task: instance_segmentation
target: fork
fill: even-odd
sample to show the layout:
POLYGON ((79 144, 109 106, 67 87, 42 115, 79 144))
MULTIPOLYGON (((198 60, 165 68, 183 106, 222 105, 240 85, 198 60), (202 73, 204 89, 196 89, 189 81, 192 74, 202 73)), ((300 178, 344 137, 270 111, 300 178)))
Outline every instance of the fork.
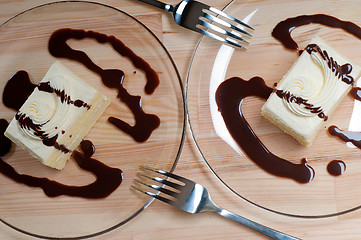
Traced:
POLYGON ((212 200, 206 188, 199 184, 193 181, 183 177, 161 170, 146 166, 141 166, 142 172, 138 172, 139 178, 150 179, 163 185, 159 186, 154 184, 149 184, 143 180, 138 179, 134 179, 136 183, 141 184, 158 191, 158 194, 144 190, 140 187, 136 186, 137 184, 132 185, 132 188, 178 208, 192 214, 207 212, 213 212, 248 227, 273 239, 292 240, 296 240, 297 238, 272 229, 231 212, 217 206, 212 200), (157 173, 166 177, 166 179, 157 176, 153 176, 143 172, 147 171, 146 170, 157 173), (169 196, 160 196, 161 192, 169 196), (168 185, 168 189, 164 187, 168 185))
POLYGON ((186 28, 200 33, 239 48, 247 49, 238 42, 248 43, 248 41, 241 37, 241 34, 251 36, 251 34, 243 29, 243 27, 254 30, 251 26, 215 8, 194 0, 183 0, 175 5, 166 4, 157 0, 138 0, 138 1, 149 4, 172 13, 174 19, 177 24, 186 28))

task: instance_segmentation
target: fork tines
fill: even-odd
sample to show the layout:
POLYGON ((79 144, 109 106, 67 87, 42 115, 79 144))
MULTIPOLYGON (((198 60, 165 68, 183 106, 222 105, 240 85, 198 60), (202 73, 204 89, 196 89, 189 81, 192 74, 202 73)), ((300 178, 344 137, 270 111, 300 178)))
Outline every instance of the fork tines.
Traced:
POLYGON ((180 184, 169 180, 169 178, 172 178, 180 182, 184 182, 184 184, 187 180, 187 179, 171 173, 146 166, 141 166, 142 171, 143 170, 147 170, 152 172, 157 173, 166 177, 166 179, 160 177, 154 176, 152 176, 143 172, 138 172, 138 176, 142 178, 149 179, 159 183, 163 185, 159 186, 154 184, 150 184, 142 180, 138 179, 134 179, 134 181, 140 184, 148 187, 157 191, 158 191, 158 193, 154 193, 149 191, 144 190, 136 185, 132 185, 132 188, 153 197, 170 204, 174 201, 173 200, 160 196, 159 193, 161 192, 174 198, 176 198, 178 194, 182 189, 183 185, 180 184), (164 186, 168 186, 172 188, 172 190, 165 188, 164 186))
POLYGON ((244 35, 250 37, 253 35, 244 29, 254 30, 251 26, 213 7, 203 9, 203 15, 199 19, 199 23, 197 26, 197 31, 203 34, 216 39, 222 42, 241 48, 247 49, 238 42, 242 42, 248 44, 248 41, 242 36, 244 35))

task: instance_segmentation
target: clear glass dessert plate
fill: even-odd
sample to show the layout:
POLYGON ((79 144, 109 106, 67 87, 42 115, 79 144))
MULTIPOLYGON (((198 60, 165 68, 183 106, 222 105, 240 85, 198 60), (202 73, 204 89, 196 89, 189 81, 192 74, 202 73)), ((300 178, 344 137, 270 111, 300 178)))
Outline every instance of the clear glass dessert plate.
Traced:
MULTIPOLYGON (((247 80, 257 76, 262 78, 269 87, 273 88, 290 68, 298 56, 298 52, 287 49, 272 35, 273 28, 281 21, 301 15, 325 14, 361 25, 361 16, 354 10, 360 8, 357 1, 315 1, 311 4, 307 1, 286 2, 269 0, 260 2, 250 1, 234 1, 225 11, 231 15, 241 19, 257 9, 249 23, 255 30, 246 51, 233 50, 207 38, 202 38, 194 54, 187 81, 187 105, 192 134, 200 153, 211 170, 220 181, 242 201, 246 201, 265 210, 289 216, 308 218, 328 217, 347 213, 359 209, 361 205, 361 192, 356 190, 361 183, 361 149, 353 148, 328 133, 328 127, 335 125, 342 129, 349 129, 351 116, 354 111, 355 100, 350 96, 346 96, 337 109, 323 127, 310 147, 305 147, 266 120, 261 115, 261 108, 266 100, 253 96, 245 98, 241 107, 244 117, 258 138, 271 153, 294 164, 300 164, 303 159, 307 159, 307 164, 313 168, 315 173, 313 180, 307 183, 300 183, 292 179, 275 176, 259 168, 232 139, 218 110, 215 99, 215 92, 220 83, 232 77, 237 77, 247 80), (335 177, 328 173, 327 166, 333 160, 342 160, 346 165, 346 170, 342 175, 335 177)), ((292 31, 292 36, 302 50, 314 36, 319 36, 340 53, 350 59, 356 64, 361 65, 361 56, 357 50, 361 45, 361 40, 341 29, 328 27, 321 24, 311 24, 298 27, 292 31)), ((351 129, 359 131, 357 124, 351 129)))
MULTIPOLYGON (((170 55, 159 39, 163 32, 153 24, 161 23, 160 15, 138 16, 138 20, 122 10, 94 2, 66 1, 46 4, 28 10, 10 19, 0 27, 0 93, 3 97, 4 88, 9 79, 20 70, 26 71, 34 84, 39 83, 49 68, 55 61, 59 61, 89 84, 108 96, 112 100, 110 105, 85 138, 93 143, 95 147, 93 158, 109 166, 123 170, 123 181, 117 189, 106 198, 92 199, 63 195, 56 197, 48 197, 41 188, 32 187, 16 182, 0 173, 0 218, 3 223, 26 234, 42 238, 84 238, 102 234, 125 224, 144 210, 153 201, 148 197, 131 190, 131 185, 140 165, 148 165, 172 171, 176 164, 183 144, 185 120, 185 108, 182 85, 178 71, 170 55), (157 115, 160 120, 160 124, 146 141, 138 142, 108 122, 109 116, 123 120, 132 126, 135 121, 132 113, 127 106, 117 97, 118 93, 116 89, 106 87, 98 75, 78 61, 55 57, 49 53, 48 44, 50 37, 55 31, 64 28, 91 31, 109 36, 113 36, 146 62, 159 75, 159 84, 153 92, 145 93, 146 76, 139 63, 133 65, 129 58, 122 56, 107 42, 99 42, 92 38, 79 39, 71 38, 65 42, 72 48, 86 53, 92 61, 103 69, 118 69, 124 72, 123 86, 129 94, 141 97, 141 105, 145 113, 157 115), (155 33, 146 27, 147 23, 155 27, 155 33)), ((68 161, 64 169, 60 171, 45 166, 19 147, 13 144, 9 153, 1 159, 11 166, 20 174, 49 179, 70 186, 82 186, 90 184, 95 181, 95 177, 89 172, 80 169, 72 157, 68 161)), ((5 106, 2 99, 0 106, 0 118, 10 122, 15 115, 16 111, 5 106)), ((132 3, 124 0, 124 8, 131 7, 132 3)))

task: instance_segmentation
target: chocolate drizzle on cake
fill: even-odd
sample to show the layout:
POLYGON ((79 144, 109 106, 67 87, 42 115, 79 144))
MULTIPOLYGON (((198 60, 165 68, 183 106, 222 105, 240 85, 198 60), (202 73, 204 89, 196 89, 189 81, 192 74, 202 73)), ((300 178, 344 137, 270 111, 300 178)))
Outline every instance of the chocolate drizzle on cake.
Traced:
POLYGON ((33 134, 41 139, 44 145, 51 147, 53 147, 58 150, 66 154, 70 152, 71 151, 62 144, 57 143, 58 133, 54 136, 50 137, 49 136, 45 131, 41 130, 43 125, 44 124, 35 124, 30 117, 26 116, 26 114, 18 112, 15 116, 15 118, 19 123, 20 127, 24 129, 25 128, 29 130, 32 130, 33 134))
POLYGON ((40 90, 38 91, 42 91, 50 93, 55 93, 60 99, 61 103, 71 104, 77 107, 83 107, 87 109, 88 110, 92 107, 85 102, 79 99, 75 100, 75 101, 70 98, 72 97, 68 95, 65 91, 65 90, 54 89, 50 84, 50 82, 42 82, 36 87, 40 90))
POLYGON ((340 78, 347 84, 351 84, 355 83, 353 77, 349 75, 351 73, 352 69, 352 65, 348 63, 345 64, 341 66, 334 60, 332 56, 330 57, 327 51, 325 50, 321 50, 321 48, 316 44, 310 44, 304 49, 310 54, 313 52, 318 52, 322 58, 327 64, 327 65, 339 80, 340 78))
POLYGON ((135 121, 134 127, 120 119, 115 117, 109 117, 109 122, 122 131, 128 134, 137 142, 145 142, 150 136, 155 129, 159 127, 160 123, 159 117, 153 114, 148 114, 143 111, 141 104, 141 96, 132 96, 123 86, 124 72, 118 69, 103 69, 92 61, 85 52, 73 49, 67 44, 67 40, 72 39, 80 40, 88 38, 95 39, 101 44, 108 43, 122 56, 126 57, 132 62, 135 67, 144 71, 147 81, 144 90, 147 94, 152 94, 159 84, 159 79, 158 75, 145 60, 138 56, 121 41, 114 36, 110 36, 97 32, 66 28, 64 29, 59 29, 53 33, 49 41, 49 51, 54 57, 65 58, 77 61, 81 63, 86 67, 100 76, 104 85, 110 88, 117 89, 120 101, 124 102, 134 115, 135 121))
POLYGON ((315 113, 320 118, 325 120, 323 121, 327 121, 328 120, 328 116, 324 113, 322 108, 319 106, 314 106, 313 104, 309 103, 308 104, 308 100, 301 97, 296 96, 288 91, 274 89, 275 94, 279 97, 286 100, 286 101, 290 103, 292 102, 299 105, 303 105, 305 109, 311 110, 310 111, 311 113, 315 113))

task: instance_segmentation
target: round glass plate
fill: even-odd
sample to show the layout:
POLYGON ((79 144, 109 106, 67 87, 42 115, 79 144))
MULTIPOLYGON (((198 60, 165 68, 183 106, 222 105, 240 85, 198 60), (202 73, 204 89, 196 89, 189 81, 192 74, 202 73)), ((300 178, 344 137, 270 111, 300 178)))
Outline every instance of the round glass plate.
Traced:
MULTIPOLYGON (((20 70, 26 71, 34 84, 40 82, 51 65, 57 60, 89 84, 110 98, 111 103, 84 139, 90 140, 96 146, 93 158, 111 167, 122 169, 124 178, 119 187, 107 197, 96 199, 66 196, 49 197, 39 188, 18 183, 0 173, 0 213, 1 221, 10 226, 27 234, 39 237, 62 238, 83 238, 98 235, 121 226, 133 218, 152 202, 148 196, 130 189, 140 165, 147 165, 170 171, 175 167, 183 144, 185 120, 185 107, 183 95, 183 89, 178 71, 170 55, 155 34, 138 20, 121 10, 94 2, 65 1, 42 5, 28 10, 10 19, 0 27, 0 93, 3 97, 4 87, 10 78, 20 70), (71 38, 65 42, 73 49, 86 53, 94 64, 98 65, 101 69, 118 69, 124 72, 123 86, 129 94, 141 97, 141 106, 145 113, 157 115, 160 120, 160 124, 145 142, 138 142, 108 122, 109 116, 123 120, 132 127, 135 121, 133 114, 126 105, 117 97, 118 93, 116 89, 106 87, 97 73, 88 69, 85 65, 77 61, 53 56, 49 53, 48 44, 50 37, 55 31, 64 28, 91 31, 114 37, 145 61, 159 75, 159 84, 152 93, 145 93, 146 77, 138 62, 132 63, 129 58, 121 55, 108 43, 89 38, 79 39, 71 38)), ((96 180, 92 174, 79 168, 71 156, 64 169, 60 171, 44 166, 24 150, 13 144, 10 152, 1 159, 13 167, 18 173, 38 177, 45 177, 63 184, 73 186, 85 186, 96 180)), ((0 109, 0 118, 10 122, 17 111, 6 107, 1 100, 0 109)), ((161 23, 159 16, 148 15, 143 20, 152 24, 161 23)))
MULTIPOLYGON (((308 1, 287 2, 270 0, 261 2, 249 1, 235 1, 225 11, 231 15, 241 19, 257 9, 249 24, 255 28, 246 51, 236 50, 223 46, 218 42, 208 38, 202 38, 194 54, 187 81, 187 106, 193 137, 203 158, 216 176, 226 187, 242 199, 269 211, 289 216, 311 218, 332 216, 346 213, 361 208, 361 192, 354 189, 361 185, 361 149, 351 147, 328 133, 327 128, 333 124, 346 131, 350 126, 350 121, 356 101, 350 96, 346 96, 322 129, 310 147, 305 147, 266 120, 261 115, 261 108, 266 100, 256 97, 247 97, 242 104, 242 113, 254 132, 270 152, 297 165, 305 158, 315 172, 314 179, 307 183, 298 183, 292 179, 277 177, 266 172, 256 165, 232 140, 215 103, 215 92, 220 83, 232 77, 239 77, 247 81, 256 76, 263 78, 268 86, 273 88, 290 68, 298 57, 298 52, 287 49, 271 35, 273 29, 279 22, 292 17, 322 13, 361 25, 361 18, 355 9, 359 9, 358 1, 315 1, 310 5, 308 1), (342 160, 346 165, 346 171, 342 175, 335 177, 328 173, 327 166, 331 160, 342 160)), ((314 36, 319 36, 357 65, 361 65, 361 56, 357 50, 361 45, 361 40, 341 29, 332 28, 319 24, 312 24, 299 27, 292 31, 292 35, 302 50, 314 36)), ((357 125, 353 129, 361 129, 357 125)))

